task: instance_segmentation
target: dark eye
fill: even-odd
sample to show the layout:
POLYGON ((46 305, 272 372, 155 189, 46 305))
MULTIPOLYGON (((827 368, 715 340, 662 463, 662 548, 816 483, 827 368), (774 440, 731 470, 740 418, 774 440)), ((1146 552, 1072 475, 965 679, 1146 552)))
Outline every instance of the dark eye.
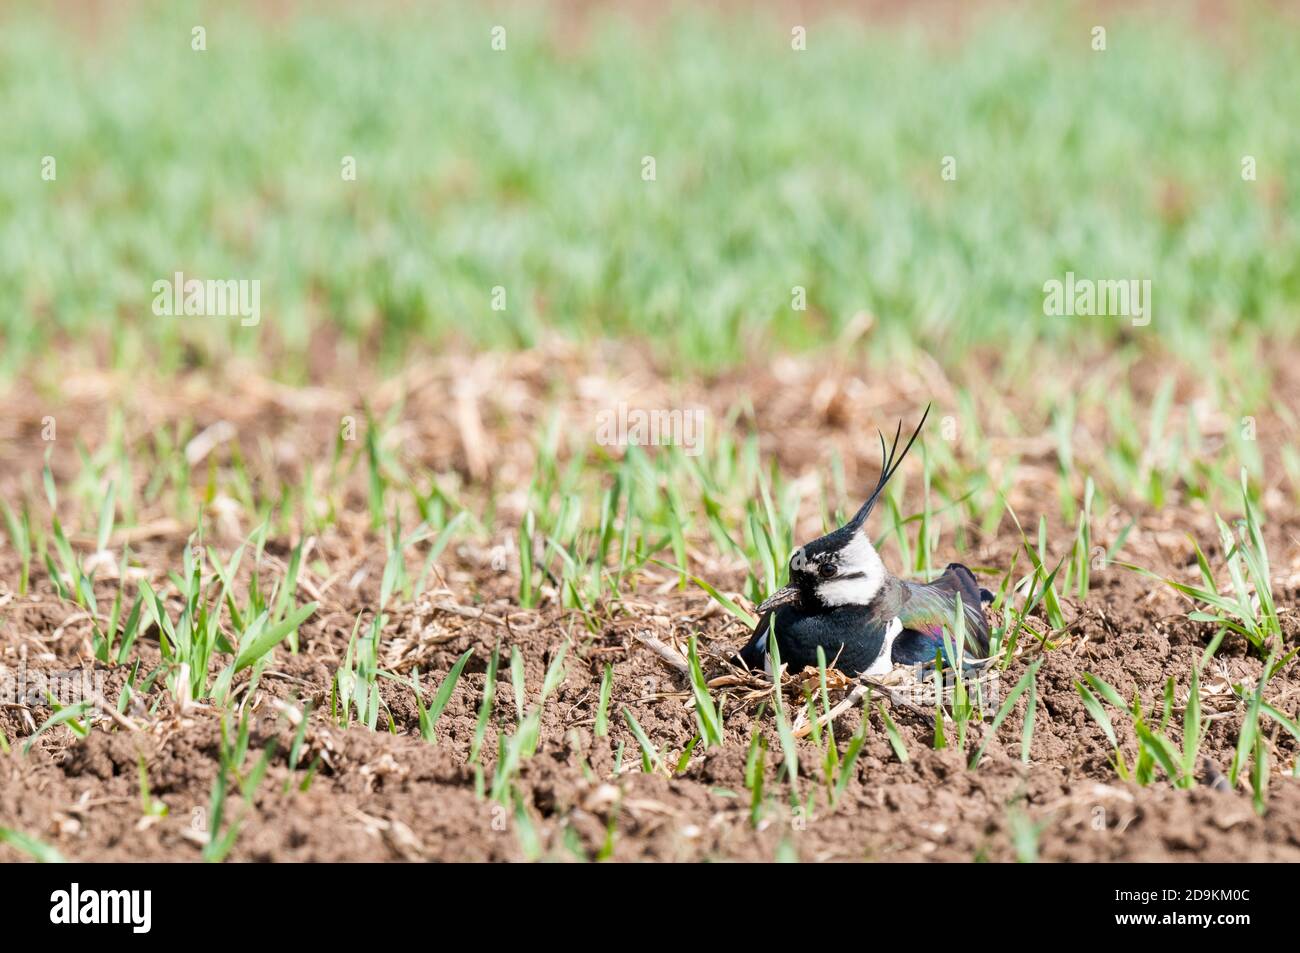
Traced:
POLYGON ((827 562, 820 565, 818 571, 820 576, 824 579, 829 579, 835 576, 838 568, 832 563, 827 562))

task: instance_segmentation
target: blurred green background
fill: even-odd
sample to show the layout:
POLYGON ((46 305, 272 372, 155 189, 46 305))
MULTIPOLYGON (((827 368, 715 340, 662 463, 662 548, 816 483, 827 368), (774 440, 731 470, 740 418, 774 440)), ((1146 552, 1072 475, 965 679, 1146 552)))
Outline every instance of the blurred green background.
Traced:
POLYGON ((652 15, 637 5, 604 11, 558 6, 397 5, 372 8, 159 4, 0 7, 0 376, 11 379, 59 347, 111 366, 171 368, 231 351, 263 356, 287 380, 304 375, 306 346, 326 328, 339 352, 392 363, 414 346, 528 346, 546 335, 630 335, 702 369, 734 365, 764 350, 827 346, 858 310, 876 316, 873 355, 881 361, 919 346, 951 362, 980 344, 1004 356, 1132 343, 1207 361, 1228 340, 1293 335, 1300 298, 1297 174, 1300 159, 1300 33, 1295 15, 1262 5, 1206 23, 1166 5, 1097 14, 1072 5, 991 6, 955 19, 951 7, 902 17, 833 12, 810 18, 782 6, 652 15), (263 319, 256 329, 231 320, 155 318, 150 285, 180 269, 189 277, 260 279, 263 319), (1065 275, 1153 280, 1154 324, 1135 330, 1127 319, 1044 317, 1042 283, 1065 275), (807 50, 791 50, 792 25, 807 26, 807 50), (1242 181, 1242 156, 1256 157, 1258 181, 1242 181), (791 309, 792 287, 807 288, 808 311, 791 309), (1105 24, 1107 50, 1092 50, 1093 24, 1105 24), (193 25, 206 28, 206 52, 190 48, 193 25), (342 180, 343 156, 356 157, 357 181, 342 180), (657 181, 642 181, 642 157, 655 157, 657 181), (940 178, 943 156, 955 157, 957 180, 940 178), (506 26, 506 50, 493 50, 491 28, 506 26), (491 310, 493 286, 506 288, 506 310, 491 310), (57 180, 40 177, 45 155, 57 159, 57 180))

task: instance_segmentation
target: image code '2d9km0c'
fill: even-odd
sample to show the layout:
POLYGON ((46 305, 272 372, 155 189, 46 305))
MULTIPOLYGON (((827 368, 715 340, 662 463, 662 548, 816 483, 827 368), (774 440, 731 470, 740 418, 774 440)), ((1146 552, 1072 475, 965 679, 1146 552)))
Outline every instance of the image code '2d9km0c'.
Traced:
MULTIPOLYGON (((0 199, 0 862, 725 861, 1222 863, 1186 878, 1096 866, 1079 917, 1206 917, 1218 929, 1268 908, 1245 863, 1300 861, 1300 178, 1300 12, 1291 4, 743 3, 665 6, 631 3, 127 3, 0 5, 4 169, 0 199)), ((150 935, 170 936, 169 877, 113 881, 114 866, 84 866, 40 889, 70 898, 57 928, 142 924, 109 906, 149 889, 150 935)))

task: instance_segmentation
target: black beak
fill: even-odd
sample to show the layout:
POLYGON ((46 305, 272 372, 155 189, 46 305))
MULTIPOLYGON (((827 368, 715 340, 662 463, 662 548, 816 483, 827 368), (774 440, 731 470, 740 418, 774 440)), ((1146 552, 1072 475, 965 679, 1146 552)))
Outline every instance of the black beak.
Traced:
POLYGON ((783 588, 772 594, 761 604, 757 607, 757 611, 760 616, 784 605, 796 604, 800 603, 800 590, 795 586, 791 585, 783 588))

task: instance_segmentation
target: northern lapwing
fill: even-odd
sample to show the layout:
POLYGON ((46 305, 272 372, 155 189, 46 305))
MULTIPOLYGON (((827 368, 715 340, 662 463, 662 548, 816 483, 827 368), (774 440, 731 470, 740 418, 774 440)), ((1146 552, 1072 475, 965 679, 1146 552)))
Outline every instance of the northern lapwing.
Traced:
POLYGON ((945 650, 944 628, 954 629, 957 604, 963 606, 966 646, 957 648, 964 666, 989 654, 989 629, 983 606, 993 598, 966 566, 953 562, 933 582, 917 583, 895 577, 885 567, 866 530, 866 521, 878 499, 919 435, 929 412, 929 406, 901 454, 896 454, 902 429, 900 420, 892 445, 886 450, 884 434, 880 434, 883 465, 876 487, 848 524, 797 549, 789 562, 789 583, 758 606, 759 624, 738 657, 751 669, 768 668, 769 640, 774 631, 781 660, 793 672, 816 664, 819 645, 828 664, 851 676, 887 674, 894 666, 933 663, 941 652, 947 664, 955 664, 945 650))

